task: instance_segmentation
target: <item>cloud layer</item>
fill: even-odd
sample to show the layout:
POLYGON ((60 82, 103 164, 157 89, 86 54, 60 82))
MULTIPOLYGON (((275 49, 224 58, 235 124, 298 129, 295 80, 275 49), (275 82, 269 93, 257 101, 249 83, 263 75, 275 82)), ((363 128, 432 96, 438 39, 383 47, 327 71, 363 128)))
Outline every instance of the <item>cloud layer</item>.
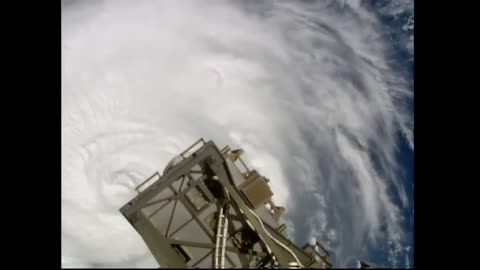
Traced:
POLYGON ((345 266, 384 243, 391 242, 390 255, 392 263, 400 262, 405 238, 402 209, 411 206, 399 170, 396 155, 398 136, 404 136, 413 150, 412 116, 401 104, 413 98, 405 81, 388 66, 388 44, 379 33, 380 26, 374 15, 357 3, 333 2, 250 1, 246 2, 208 1, 127 1, 65 2, 62 11, 62 266, 156 266, 140 238, 117 210, 133 196, 132 187, 157 170, 161 172, 170 159, 200 137, 213 140, 220 146, 227 144, 244 149, 250 164, 271 179, 276 203, 287 207, 287 221, 294 237, 301 244, 313 237, 324 240, 335 254, 335 265, 345 266))

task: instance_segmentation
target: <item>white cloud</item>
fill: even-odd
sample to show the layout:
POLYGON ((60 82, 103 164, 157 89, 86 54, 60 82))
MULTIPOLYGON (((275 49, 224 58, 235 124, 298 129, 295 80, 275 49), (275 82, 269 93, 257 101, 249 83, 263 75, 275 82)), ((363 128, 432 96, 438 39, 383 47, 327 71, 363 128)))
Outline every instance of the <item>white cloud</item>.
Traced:
POLYGON ((395 16, 401 14, 405 12, 412 12, 413 14, 414 4, 414 0, 397 0, 393 1, 388 1, 384 2, 387 3, 379 10, 382 12, 391 15, 395 16))
POLYGON ((398 209, 386 189, 393 186, 401 194, 405 185, 395 177, 395 134, 399 130, 410 136, 412 120, 396 101, 410 97, 403 81, 389 69, 385 55, 388 46, 377 31, 378 21, 359 5, 340 14, 321 3, 296 5, 288 1, 265 4, 264 13, 246 12, 243 5, 261 5, 260 3, 191 1, 173 4, 169 1, 103 1, 63 8, 62 15, 62 266, 75 264, 112 266, 155 265, 138 235, 120 215, 117 209, 135 194, 124 187, 134 185, 156 170, 162 171, 171 158, 200 137, 212 139, 220 146, 227 144, 245 149, 249 162, 270 178, 277 204, 286 204, 289 224, 303 223, 310 218, 310 234, 303 237, 326 235, 338 256, 337 265, 345 265, 345 258, 365 252, 365 237, 371 244, 388 237, 397 241, 403 237, 398 209), (375 152, 384 171, 378 171, 367 152, 375 152), (384 224, 386 233, 379 228, 384 224))

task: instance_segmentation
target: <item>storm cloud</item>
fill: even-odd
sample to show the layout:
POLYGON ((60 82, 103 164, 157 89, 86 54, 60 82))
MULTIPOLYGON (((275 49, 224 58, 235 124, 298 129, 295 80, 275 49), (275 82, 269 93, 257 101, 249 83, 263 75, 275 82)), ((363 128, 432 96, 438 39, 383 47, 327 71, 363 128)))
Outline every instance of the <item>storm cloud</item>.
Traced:
POLYGON ((155 171, 161 171, 172 158, 199 138, 212 139, 221 147, 227 144, 244 149, 247 162, 271 179, 276 204, 285 206, 290 233, 301 246, 312 238, 323 240, 334 254, 335 266, 347 266, 382 243, 390 243, 388 251, 392 265, 408 260, 404 256, 406 234, 402 226, 405 218, 400 210, 412 203, 407 197, 396 154, 399 136, 406 138, 413 151, 413 115, 402 104, 414 98, 405 79, 389 66, 389 44, 381 34, 381 25, 376 16, 357 1, 117 1, 64 1, 62 8, 62 266, 156 267, 155 263, 140 237, 117 210, 135 195, 133 187, 155 171), (400 198, 400 203, 393 199, 394 195, 400 198))

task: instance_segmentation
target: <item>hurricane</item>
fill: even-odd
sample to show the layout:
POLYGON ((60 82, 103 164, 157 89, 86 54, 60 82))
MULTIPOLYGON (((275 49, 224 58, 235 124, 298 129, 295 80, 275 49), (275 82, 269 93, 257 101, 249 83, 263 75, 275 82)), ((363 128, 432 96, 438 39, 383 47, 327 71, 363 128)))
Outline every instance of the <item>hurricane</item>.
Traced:
POLYGON ((399 137, 413 150, 413 114, 405 105, 414 99, 408 80, 391 65, 391 45, 383 34, 381 21, 360 1, 135 1, 70 1, 62 1, 62 99, 62 190, 61 246, 63 267, 159 267, 140 237, 118 210, 137 194, 133 188, 156 171, 162 172, 169 161, 200 138, 213 141, 220 147, 243 148, 247 164, 269 178, 275 203, 286 208, 285 221, 289 235, 299 245, 318 238, 334 255, 332 264, 338 267, 351 267, 354 260, 381 252, 389 266, 404 266, 411 261, 412 238, 404 209, 412 207, 413 202, 398 162, 399 137))

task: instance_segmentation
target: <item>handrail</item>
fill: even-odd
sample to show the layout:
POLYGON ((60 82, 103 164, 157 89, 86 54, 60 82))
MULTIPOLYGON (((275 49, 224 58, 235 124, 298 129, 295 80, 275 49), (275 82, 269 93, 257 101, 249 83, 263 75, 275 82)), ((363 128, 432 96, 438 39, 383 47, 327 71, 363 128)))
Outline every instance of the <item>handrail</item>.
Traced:
POLYGON ((230 153, 231 148, 227 145, 222 149, 221 148, 221 153, 225 156, 229 151, 230 153))
POLYGON ((203 138, 201 138, 193 144, 180 154, 180 156, 184 159, 188 158, 185 156, 184 155, 190 150, 194 147, 201 142, 203 142, 204 146, 206 144, 203 138))
POLYGON ((144 181, 138 185, 135 189, 135 192, 136 190, 139 194, 140 193, 139 188, 140 190, 140 187, 144 185, 155 176, 157 175, 160 179, 161 178, 160 174, 158 172, 158 171, 156 172, 144 181))
POLYGON ((239 155, 238 159, 241 163, 245 169, 246 171, 246 176, 249 176, 251 172, 250 170, 244 162, 240 156, 239 155))
MULTIPOLYGON (((181 156, 183 160, 184 159, 188 158, 185 156, 186 153, 194 147, 201 142, 205 145, 206 144, 203 138, 201 138, 193 144, 181 153, 180 156, 181 156)), ((161 177, 158 171, 156 172, 144 181, 138 185, 135 189, 138 193, 140 193, 139 189, 149 181, 155 176, 158 176, 158 178, 162 178, 161 177)))

